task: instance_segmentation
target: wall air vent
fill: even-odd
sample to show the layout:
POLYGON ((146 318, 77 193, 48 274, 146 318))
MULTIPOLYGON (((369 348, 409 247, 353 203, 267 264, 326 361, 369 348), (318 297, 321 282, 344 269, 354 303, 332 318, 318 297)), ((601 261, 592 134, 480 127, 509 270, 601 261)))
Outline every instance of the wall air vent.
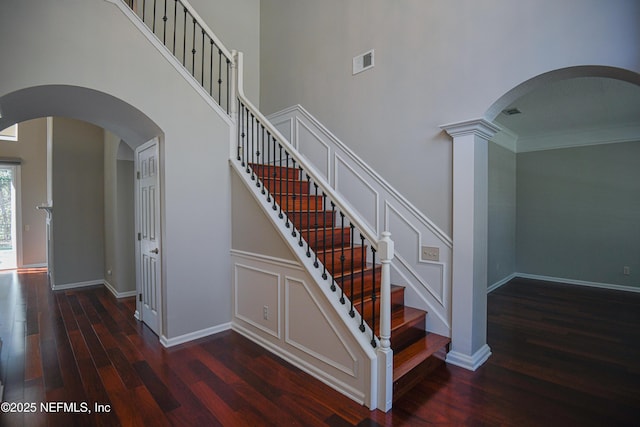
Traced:
POLYGON ((373 49, 365 53, 359 55, 353 58, 353 75, 354 75, 374 67, 374 51, 373 49))
POLYGON ((517 108, 510 108, 502 111, 503 114, 510 116, 519 114, 523 113, 517 108))

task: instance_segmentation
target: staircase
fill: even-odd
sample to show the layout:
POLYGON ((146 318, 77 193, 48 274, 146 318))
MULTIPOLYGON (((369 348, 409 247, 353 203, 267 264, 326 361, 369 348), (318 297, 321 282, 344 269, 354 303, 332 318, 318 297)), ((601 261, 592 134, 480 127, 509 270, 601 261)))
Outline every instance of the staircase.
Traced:
POLYGON ((315 271, 317 286, 326 286, 338 297, 331 302, 336 309, 341 304, 347 309, 348 315, 343 312, 341 316, 350 317, 349 328, 361 345, 370 346, 366 353, 378 371, 366 373, 372 376, 364 395, 368 406, 389 410, 391 399, 396 399, 420 381, 431 371, 442 364, 450 340, 446 337, 426 332, 426 311, 405 306, 405 287, 390 284, 390 263, 393 256, 393 243, 385 231, 380 239, 365 225, 361 218, 340 195, 330 188, 315 170, 244 96, 242 73, 242 54, 228 51, 185 0, 176 0, 172 7, 157 8, 155 3, 124 0, 133 11, 135 24, 144 24, 167 49, 165 53, 180 63, 177 68, 192 83, 199 86, 221 112, 235 119, 237 142, 231 164, 244 176, 245 184, 260 189, 263 209, 278 213, 277 230, 289 234, 290 246, 303 261, 308 272, 315 271), (375 262, 378 249, 381 264, 375 262), (393 351, 392 379, 390 370, 393 351))
MULTIPOLYGON (((380 290, 381 266, 359 262, 367 249, 354 240, 353 228, 345 225, 334 209, 328 209, 323 196, 315 194, 300 168, 249 163, 252 174, 262 181, 265 189, 282 209, 283 214, 290 220, 293 228, 299 230, 302 246, 307 248, 307 256, 314 254, 338 286, 334 291, 341 292, 341 302, 347 305, 347 299, 352 300, 351 310, 357 310, 365 320, 371 318, 373 313, 380 313, 380 290)), ((427 312, 404 305, 405 287, 397 285, 391 285, 391 342, 394 353, 393 362, 393 399, 395 400, 422 380, 432 370, 442 365, 450 341, 448 337, 426 332, 425 328, 427 312)), ((379 325, 374 326, 374 334, 379 337, 379 325)))

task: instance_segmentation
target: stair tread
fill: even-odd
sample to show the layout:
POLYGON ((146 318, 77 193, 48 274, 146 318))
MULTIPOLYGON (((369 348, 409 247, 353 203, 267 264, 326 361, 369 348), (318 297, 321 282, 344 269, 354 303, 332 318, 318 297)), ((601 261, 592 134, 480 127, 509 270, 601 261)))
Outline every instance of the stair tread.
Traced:
MULTIPOLYGON (((333 276, 334 280, 341 279, 353 273, 355 275, 361 274, 363 270, 366 274, 374 269, 374 265, 370 264, 369 264, 363 269, 359 267, 354 267, 353 271, 349 271, 340 273, 335 273, 333 276)), ((376 264, 375 267, 376 271, 380 270, 381 269, 380 265, 376 264)))
POLYGON ((408 373, 414 368, 438 351, 450 343, 450 338, 433 333, 426 333, 424 337, 405 348, 398 353, 394 353, 393 360, 394 367, 393 372, 393 380, 396 381, 408 373))
POLYGON ((399 329, 405 325, 412 323, 427 315, 426 311, 406 306, 400 306, 392 309, 391 318, 391 328, 392 336, 391 338, 393 342, 393 331, 399 329))

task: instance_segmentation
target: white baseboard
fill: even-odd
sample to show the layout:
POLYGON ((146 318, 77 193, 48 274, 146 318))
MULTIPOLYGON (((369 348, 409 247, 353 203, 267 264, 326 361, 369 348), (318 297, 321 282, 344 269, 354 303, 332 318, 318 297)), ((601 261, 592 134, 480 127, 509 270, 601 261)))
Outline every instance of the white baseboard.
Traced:
POLYGON ((160 337, 160 341, 163 346, 167 348, 212 335, 221 332, 231 329, 231 322, 223 324, 179 336, 172 338, 168 338, 163 335, 160 337))
POLYGON ((137 292, 135 289, 131 291, 122 292, 118 292, 107 280, 104 280, 104 284, 107 289, 114 295, 114 297, 118 299, 127 297, 136 296, 137 292))
POLYGON ((63 284, 52 284, 52 290, 65 290, 91 286, 102 285, 105 283, 104 279, 98 279, 94 280, 63 284))
POLYGON ((487 287, 487 293, 490 293, 495 290, 507 283, 514 278, 517 277, 517 273, 513 273, 508 276, 497 282, 487 287))
POLYGON ((489 346, 486 344, 472 355, 468 355, 453 351, 447 352, 446 362, 456 366, 458 366, 468 370, 474 371, 482 365, 489 357, 492 354, 489 346))
POLYGON ((621 285, 587 281, 564 278, 561 278, 522 273, 515 273, 515 277, 530 279, 553 282, 567 284, 591 287, 613 290, 625 291, 629 292, 640 293, 640 287, 621 285))
POLYGON ((20 267, 21 269, 38 268, 44 268, 48 267, 47 263, 36 263, 34 264, 27 264, 23 265, 20 267))

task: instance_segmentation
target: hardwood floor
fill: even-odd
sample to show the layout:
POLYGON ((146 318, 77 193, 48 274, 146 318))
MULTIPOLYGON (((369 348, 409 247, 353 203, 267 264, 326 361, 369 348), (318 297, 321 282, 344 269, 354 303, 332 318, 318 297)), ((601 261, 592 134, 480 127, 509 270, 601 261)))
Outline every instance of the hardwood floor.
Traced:
POLYGON ((34 413, 0 413, 0 426, 54 426, 131 425, 222 426, 302 425, 306 426, 447 425, 543 425, 548 426, 637 425, 640 418, 640 294, 617 292, 517 279, 490 294, 488 299, 489 321, 489 342, 494 355, 475 373, 444 364, 395 403, 392 412, 369 411, 235 333, 230 331, 169 349, 162 348, 156 336, 133 318, 134 299, 116 300, 103 288, 53 292, 47 288, 43 271, 0 272, 0 337, 4 342, 0 359, 0 372, 6 383, 4 401, 12 404, 37 403, 34 413), (71 413, 62 406, 57 413, 44 413, 40 402, 87 403, 92 413, 71 413), (95 413, 95 404, 109 405, 110 411, 95 413))

